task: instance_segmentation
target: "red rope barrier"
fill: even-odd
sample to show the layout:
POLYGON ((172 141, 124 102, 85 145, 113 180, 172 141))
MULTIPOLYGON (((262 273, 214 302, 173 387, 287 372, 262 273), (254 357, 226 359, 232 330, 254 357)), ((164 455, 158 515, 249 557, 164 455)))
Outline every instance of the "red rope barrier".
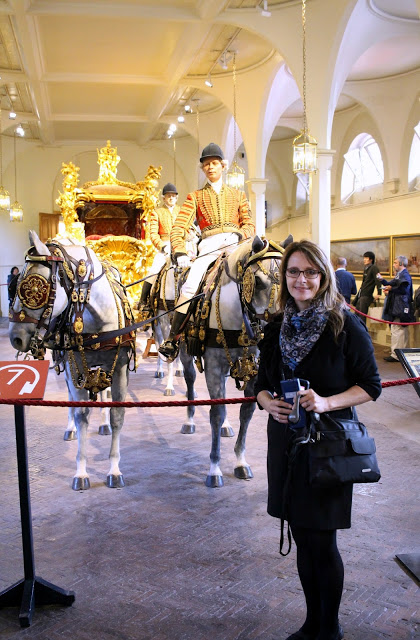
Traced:
POLYGON ((420 322, 415 322, 405 323, 397 322, 386 320, 375 318, 360 311, 356 309, 357 308, 348 303, 346 303, 349 308, 356 313, 370 319, 370 320, 374 321, 391 325, 408 326, 416 325, 420 325, 420 322))
MULTIPOLYGON (((174 406, 176 407, 213 405, 224 404, 236 404, 256 402, 256 396, 246 398, 214 399, 196 400, 190 401, 186 400, 180 401, 131 401, 123 402, 109 401, 105 402, 99 401, 58 401, 19 399, 16 400, 0 399, 0 405, 36 406, 47 407, 97 407, 101 408, 108 407, 141 408, 154 407, 156 408, 174 406)), ((412 384, 420 382, 420 376, 418 377, 392 381, 382 382, 382 388, 412 384)))

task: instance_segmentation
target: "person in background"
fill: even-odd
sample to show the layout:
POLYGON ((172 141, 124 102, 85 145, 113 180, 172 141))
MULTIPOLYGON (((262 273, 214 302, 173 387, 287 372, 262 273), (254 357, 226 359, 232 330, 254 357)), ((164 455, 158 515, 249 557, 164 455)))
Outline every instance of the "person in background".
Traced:
MULTIPOLYGON (((411 276, 407 269, 408 261, 406 257, 401 255, 394 259, 393 265, 395 276, 392 280, 386 281, 379 272, 376 277, 381 283, 387 293, 386 303, 384 307, 383 319, 392 322, 415 322, 413 306, 413 289, 411 276)), ((399 362, 395 351, 398 347, 402 349, 408 348, 409 342, 408 326, 403 326, 396 324, 391 324, 391 352, 389 356, 383 357, 386 362, 399 362)))
POLYGON ((349 484, 327 489, 313 488, 309 481, 309 464, 307 448, 300 447, 288 482, 289 451, 299 433, 288 425, 288 417, 293 407, 282 398, 280 380, 298 378, 308 380, 311 387, 300 392, 300 405, 308 412, 329 413, 332 417, 352 418, 354 406, 377 399, 382 391, 371 340, 366 328, 356 315, 346 309, 342 296, 338 294, 334 272, 328 258, 316 244, 304 240, 288 245, 283 256, 280 271, 280 314, 264 328, 264 338, 260 343, 260 364, 255 389, 259 406, 268 412, 268 443, 267 460, 268 482, 268 513, 274 517, 288 520, 297 548, 297 567, 306 602, 306 618, 302 627, 286 640, 342 640, 343 634, 338 617, 343 587, 344 567, 337 545, 337 529, 350 529, 353 485, 349 484))
MULTIPOLYGON (((374 299, 373 294, 375 287, 377 287, 378 296, 380 296, 382 292, 380 281, 376 277, 379 272, 378 268, 375 264, 375 254, 369 250, 363 254, 364 268, 362 283, 353 303, 358 311, 367 315, 369 307, 372 303, 374 299)), ((366 316, 360 315, 361 320, 366 323, 366 316)))
POLYGON ((347 303, 350 303, 351 295, 355 295, 357 291, 356 283, 354 275, 346 270, 347 264, 347 260, 343 257, 339 257, 337 260, 337 268, 335 272, 335 275, 339 292, 342 294, 347 303))
POLYGON ((147 314, 151 311, 148 306, 148 300, 151 289, 156 279, 156 275, 161 269, 165 263, 167 258, 171 254, 170 233, 175 219, 179 212, 180 208, 177 204, 178 192, 175 185, 171 183, 166 183, 162 189, 163 205, 152 212, 150 219, 150 237, 151 241, 157 250, 151 267, 149 271, 150 277, 144 281, 138 306, 140 313, 147 314))
POLYGON ((11 270, 11 271, 7 278, 7 279, 9 306, 12 306, 14 299, 16 295, 17 285, 19 274, 19 268, 15 265, 11 270))
MULTIPOLYGON (((210 143, 203 149, 200 159, 201 167, 207 180, 204 187, 189 194, 176 219, 171 232, 172 249, 179 267, 186 268, 192 264, 187 254, 185 238, 186 231, 197 221, 201 231, 201 238, 197 259, 193 262, 186 281, 181 290, 181 295, 177 302, 178 306, 189 301, 195 294, 208 267, 222 252, 225 248, 230 252, 234 250, 241 239, 249 238, 255 234, 255 228, 251 218, 249 204, 244 192, 223 184, 222 174, 227 165, 222 149, 216 143, 210 143)), ((159 347, 159 353, 170 361, 177 357, 179 337, 188 315, 189 305, 185 303, 181 311, 175 311, 173 318, 169 338, 159 347)))

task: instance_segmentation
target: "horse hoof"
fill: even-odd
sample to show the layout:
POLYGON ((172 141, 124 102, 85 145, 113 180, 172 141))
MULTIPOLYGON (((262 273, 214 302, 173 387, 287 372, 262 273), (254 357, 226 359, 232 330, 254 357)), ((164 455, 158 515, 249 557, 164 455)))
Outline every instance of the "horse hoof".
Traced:
POLYGON ((77 435, 76 431, 68 430, 66 430, 64 434, 64 441, 71 441, 77 439, 77 435))
POLYGON ((234 436, 234 432, 232 428, 233 427, 221 427, 221 437, 232 437, 234 436))
POLYGON ((156 371, 154 375, 155 378, 159 379, 163 379, 164 377, 164 372, 156 371))
POLYGON ((106 484, 108 488, 121 488, 125 486, 125 484, 124 479, 122 474, 116 475, 112 474, 107 476, 107 479, 106 484))
POLYGON ((254 478, 253 473, 251 469, 248 465, 244 466, 239 466, 234 469, 234 476, 239 479, 241 479, 248 480, 254 478))
POLYGON ((213 488, 219 488, 224 486, 223 476, 219 475, 207 475, 205 483, 206 487, 213 488))
POLYGON ((175 376, 178 377, 184 377, 184 372, 179 370, 178 369, 175 373, 175 376))
POLYGON ((171 389, 165 389, 164 394, 162 395, 167 396, 174 396, 175 394, 175 390, 171 389))
POLYGON ((181 430, 181 434, 194 434, 195 432, 195 425, 193 424, 183 424, 181 430))
POLYGON ((72 489, 76 491, 82 491, 90 489, 90 482, 88 477, 74 477, 73 480, 72 485, 72 489))
POLYGON ((104 425, 100 425, 98 429, 98 434, 101 435, 105 436, 107 435, 111 435, 112 431, 111 427, 107 424, 102 424, 104 425))

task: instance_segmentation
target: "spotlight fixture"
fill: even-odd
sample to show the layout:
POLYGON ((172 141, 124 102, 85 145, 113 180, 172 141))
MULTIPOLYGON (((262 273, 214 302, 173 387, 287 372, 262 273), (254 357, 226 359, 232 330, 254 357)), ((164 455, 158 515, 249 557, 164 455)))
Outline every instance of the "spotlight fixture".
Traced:
POLYGON ((9 119, 13 120, 16 119, 17 115, 12 109, 9 113, 9 119))
POLYGON ((169 127, 169 132, 170 130, 173 134, 176 131, 177 127, 176 125, 172 123, 169 127))
POLYGON ((259 8, 261 12, 261 16, 264 17, 271 17, 271 13, 268 9, 268 0, 263 0, 263 5, 261 9, 261 2, 258 3, 257 8, 259 8))
POLYGON ((16 134, 22 137, 25 135, 25 132, 22 126, 23 125, 18 125, 16 129, 16 134))
POLYGON ((226 53, 227 52, 224 52, 219 60, 219 63, 221 67, 223 70, 227 70, 228 68, 226 53))
POLYGON ((188 104, 187 103, 184 107, 185 112, 190 113, 192 112, 191 106, 188 104))
POLYGON ((185 117, 181 114, 182 115, 179 115, 177 119, 179 123, 183 123, 185 121, 185 117))
POLYGON ((213 84, 211 80, 211 74, 209 73, 204 83, 205 83, 205 85, 211 88, 213 87, 213 84))

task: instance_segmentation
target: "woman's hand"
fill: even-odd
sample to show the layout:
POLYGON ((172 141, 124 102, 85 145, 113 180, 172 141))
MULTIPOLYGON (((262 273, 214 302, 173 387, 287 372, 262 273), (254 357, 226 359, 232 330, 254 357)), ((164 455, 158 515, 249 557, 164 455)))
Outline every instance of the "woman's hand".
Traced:
POLYGON ((292 411, 292 407, 290 404, 279 398, 274 398, 268 391, 263 391, 258 394, 257 399, 260 405, 277 421, 281 423, 287 423, 288 417, 292 411))
POLYGON ((309 389, 305 390, 300 390, 300 405, 307 411, 314 411, 318 413, 322 413, 326 412, 330 410, 329 402, 329 398, 322 397, 317 394, 313 389, 309 389))

